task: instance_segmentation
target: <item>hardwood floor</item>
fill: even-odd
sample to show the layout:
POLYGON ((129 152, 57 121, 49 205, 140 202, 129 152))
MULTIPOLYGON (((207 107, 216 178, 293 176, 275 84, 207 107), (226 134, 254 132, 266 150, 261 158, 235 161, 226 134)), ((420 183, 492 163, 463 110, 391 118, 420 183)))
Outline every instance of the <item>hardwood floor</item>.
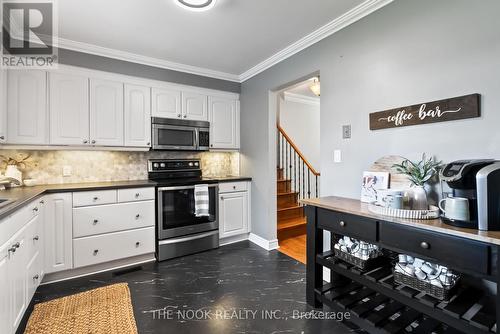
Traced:
POLYGON ((287 255, 302 263, 306 264, 306 233, 298 236, 285 239, 279 241, 279 246, 280 246, 278 250, 282 253, 287 255))

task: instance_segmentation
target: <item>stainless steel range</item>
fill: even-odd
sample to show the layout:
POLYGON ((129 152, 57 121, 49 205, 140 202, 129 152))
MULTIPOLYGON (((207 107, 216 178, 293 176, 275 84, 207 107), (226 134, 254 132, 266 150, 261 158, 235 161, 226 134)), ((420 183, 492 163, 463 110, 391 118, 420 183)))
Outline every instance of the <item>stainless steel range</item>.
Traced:
POLYGON ((157 258, 160 261, 219 247, 218 200, 218 185, 216 180, 202 178, 201 165, 200 160, 150 160, 148 168, 149 179, 157 182, 157 258), (208 215, 198 217, 195 213, 195 188, 196 184, 208 184, 208 194, 209 204, 208 215))

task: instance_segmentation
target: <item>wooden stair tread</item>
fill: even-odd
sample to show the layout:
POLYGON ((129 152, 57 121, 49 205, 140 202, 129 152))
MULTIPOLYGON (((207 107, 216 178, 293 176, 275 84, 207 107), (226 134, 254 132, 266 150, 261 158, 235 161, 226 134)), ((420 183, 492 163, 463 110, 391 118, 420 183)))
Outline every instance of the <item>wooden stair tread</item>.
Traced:
POLYGON ((277 209, 278 212, 281 212, 291 210, 300 209, 305 207, 301 205, 295 205, 293 206, 292 206, 284 208, 277 209))
POLYGON ((297 195, 300 193, 292 191, 290 192, 281 192, 277 193, 277 196, 282 196, 297 195))
POLYGON ((278 222, 278 231, 285 229, 292 228, 305 225, 307 224, 307 220, 306 217, 300 217, 296 218, 288 219, 278 222))

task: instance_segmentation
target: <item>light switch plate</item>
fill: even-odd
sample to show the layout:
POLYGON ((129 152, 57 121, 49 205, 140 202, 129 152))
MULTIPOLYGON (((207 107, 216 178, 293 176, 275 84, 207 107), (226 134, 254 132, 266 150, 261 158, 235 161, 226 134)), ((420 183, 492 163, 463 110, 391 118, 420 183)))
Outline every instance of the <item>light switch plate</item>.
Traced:
POLYGON ((342 128, 342 135, 343 139, 350 139, 351 137, 351 125, 344 125, 342 128))
POLYGON ((334 150, 334 163, 341 163, 342 161, 342 155, 341 150, 334 150))
POLYGON ((63 177, 70 177, 72 174, 72 167, 70 166, 63 166, 63 177))

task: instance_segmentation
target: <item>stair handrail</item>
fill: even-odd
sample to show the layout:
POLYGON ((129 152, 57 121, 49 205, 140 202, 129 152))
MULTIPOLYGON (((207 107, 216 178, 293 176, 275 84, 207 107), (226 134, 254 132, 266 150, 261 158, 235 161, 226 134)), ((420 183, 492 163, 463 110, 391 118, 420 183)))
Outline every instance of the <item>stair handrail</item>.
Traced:
POLYGON ((292 147, 297 153, 311 171, 315 176, 320 176, 320 172, 316 171, 312 165, 310 163, 305 157, 304 155, 297 146, 280 125, 277 125, 278 130, 285 138, 292 147))

